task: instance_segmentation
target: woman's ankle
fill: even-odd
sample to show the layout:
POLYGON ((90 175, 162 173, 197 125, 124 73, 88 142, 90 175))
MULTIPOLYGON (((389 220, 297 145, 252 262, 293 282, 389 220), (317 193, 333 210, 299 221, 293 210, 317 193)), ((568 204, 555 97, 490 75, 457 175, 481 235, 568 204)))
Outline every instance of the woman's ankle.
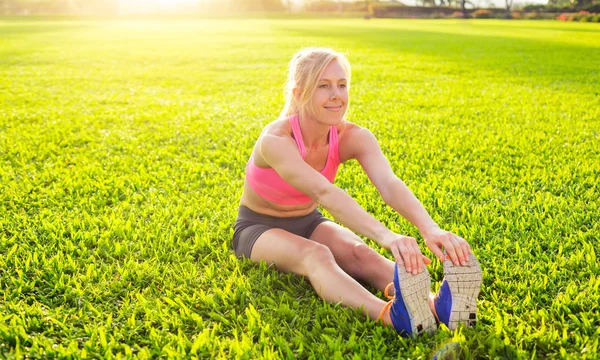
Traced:
POLYGON ((430 292, 428 300, 429 305, 430 309, 436 320, 438 319, 437 314, 435 308, 435 302, 434 304, 435 294, 431 292, 430 292))

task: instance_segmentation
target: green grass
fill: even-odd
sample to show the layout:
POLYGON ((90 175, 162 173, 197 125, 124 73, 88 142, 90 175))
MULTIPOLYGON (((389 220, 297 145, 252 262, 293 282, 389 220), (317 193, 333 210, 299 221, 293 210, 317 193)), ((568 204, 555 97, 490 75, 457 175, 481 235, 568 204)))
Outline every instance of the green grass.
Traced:
MULTIPOLYGON (((532 21, 324 20, 49 21, 4 19, 0 22, 0 357, 118 357, 285 358, 426 358, 448 341, 461 341, 464 358, 600 358, 600 224, 600 26, 593 24, 532 21), (479 321, 475 329, 440 330, 435 336, 407 339, 349 309, 321 301, 306 279, 236 259, 229 248, 248 155, 262 127, 277 116, 283 104, 282 90, 287 62, 297 49, 310 45, 332 46, 346 53, 353 66, 350 120, 374 131, 397 174, 408 184, 440 225, 467 238, 483 266, 484 284, 479 300, 479 321)), ((385 205, 355 162, 343 165, 336 182, 392 230, 417 237, 418 231, 385 205)), ((429 267, 436 287, 443 276, 439 261, 429 267)))

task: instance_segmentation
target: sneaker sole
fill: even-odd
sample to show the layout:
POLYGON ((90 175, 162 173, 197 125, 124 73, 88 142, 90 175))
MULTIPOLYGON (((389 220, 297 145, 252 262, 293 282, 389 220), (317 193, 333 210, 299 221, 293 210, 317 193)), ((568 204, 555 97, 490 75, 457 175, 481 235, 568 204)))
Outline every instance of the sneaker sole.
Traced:
POLYGON ((456 329, 460 323, 464 323, 468 327, 475 326, 477 319, 477 298, 479 294, 482 282, 482 274, 480 264, 474 255, 470 253, 468 263, 464 266, 454 266, 453 262, 448 259, 444 261, 444 276, 449 286, 452 297, 452 304, 448 327, 451 330, 456 329))
POLYGON ((420 335, 424 333, 432 334, 437 328, 436 320, 429 306, 429 296, 431 284, 430 275, 426 268, 420 274, 414 275, 408 273, 403 265, 398 266, 398 274, 400 282, 400 288, 403 300, 407 308, 409 315, 412 328, 411 331, 413 335, 420 335))

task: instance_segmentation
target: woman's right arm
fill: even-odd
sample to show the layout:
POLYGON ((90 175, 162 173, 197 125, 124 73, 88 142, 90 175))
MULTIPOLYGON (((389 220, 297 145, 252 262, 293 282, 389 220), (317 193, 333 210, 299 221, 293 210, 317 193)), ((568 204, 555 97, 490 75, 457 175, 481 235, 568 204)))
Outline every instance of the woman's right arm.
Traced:
POLYGON ((408 272, 415 270, 420 272, 425 262, 430 260, 422 255, 414 238, 400 235, 391 231, 366 211, 349 195, 344 191, 331 183, 302 159, 293 140, 286 136, 280 136, 272 134, 266 134, 261 137, 260 144, 260 153, 264 160, 289 184, 304 193, 328 211, 336 220, 353 231, 371 239, 392 252, 397 261, 404 260, 408 272))

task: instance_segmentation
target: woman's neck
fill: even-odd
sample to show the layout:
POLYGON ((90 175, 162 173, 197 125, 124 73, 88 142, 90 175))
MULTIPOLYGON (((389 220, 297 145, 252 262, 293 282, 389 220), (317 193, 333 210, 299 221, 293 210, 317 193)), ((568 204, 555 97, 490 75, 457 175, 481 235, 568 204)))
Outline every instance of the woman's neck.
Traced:
POLYGON ((330 129, 329 125, 321 123, 316 119, 312 117, 305 114, 301 114, 303 115, 299 115, 299 124, 304 144, 308 148, 315 149, 327 145, 328 141, 328 134, 330 129))

